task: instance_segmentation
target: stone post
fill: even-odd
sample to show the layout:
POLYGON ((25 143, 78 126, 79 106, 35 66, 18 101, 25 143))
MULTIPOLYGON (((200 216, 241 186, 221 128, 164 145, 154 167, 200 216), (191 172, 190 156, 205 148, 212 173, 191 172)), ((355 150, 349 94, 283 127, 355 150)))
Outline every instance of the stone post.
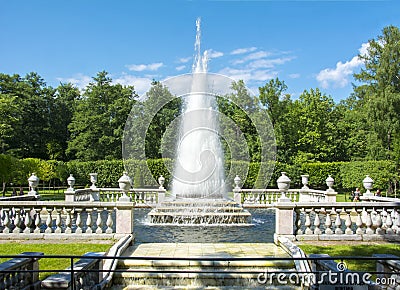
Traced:
POLYGON ((235 178, 234 177, 235 188, 233 189, 234 197, 234 201, 239 204, 243 203, 242 202, 241 197, 241 189, 240 187, 241 179, 237 174, 235 178))
POLYGON ((123 202, 119 201, 121 202, 117 202, 116 209, 116 234, 131 234, 133 233, 134 223, 134 203, 130 202, 123 202))
POLYGON ((293 219, 294 211, 294 205, 293 203, 283 202, 278 202, 276 205, 275 218, 276 216, 275 223, 275 230, 274 239, 276 244, 277 242, 277 238, 280 236, 285 236, 291 240, 294 240, 294 223, 293 219))
POLYGON ((161 174, 160 177, 158 179, 159 186, 159 190, 163 190, 158 192, 157 201, 158 204, 160 204, 164 202, 165 200, 166 191, 164 187, 165 179, 161 174))
POLYGON ((299 202, 309 202, 310 200, 310 196, 308 190, 309 190, 308 183, 309 175, 301 175, 303 187, 299 190, 299 202))

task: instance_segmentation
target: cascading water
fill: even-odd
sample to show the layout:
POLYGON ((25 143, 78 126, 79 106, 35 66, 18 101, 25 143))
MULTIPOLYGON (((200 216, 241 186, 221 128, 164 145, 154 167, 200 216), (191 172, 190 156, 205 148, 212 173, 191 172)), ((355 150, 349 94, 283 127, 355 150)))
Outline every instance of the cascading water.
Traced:
POLYGON ((207 65, 208 61, 207 50, 202 57, 200 48, 201 40, 200 18, 196 20, 196 31, 195 54, 192 72, 192 78, 191 93, 185 97, 184 106, 184 112, 181 117, 180 134, 177 146, 176 162, 174 170, 172 185, 172 195, 173 199, 188 198, 225 199, 226 195, 224 165, 224 156, 221 144, 219 138, 218 112, 216 108, 216 101, 215 96, 204 93, 208 85, 207 78, 207 65))

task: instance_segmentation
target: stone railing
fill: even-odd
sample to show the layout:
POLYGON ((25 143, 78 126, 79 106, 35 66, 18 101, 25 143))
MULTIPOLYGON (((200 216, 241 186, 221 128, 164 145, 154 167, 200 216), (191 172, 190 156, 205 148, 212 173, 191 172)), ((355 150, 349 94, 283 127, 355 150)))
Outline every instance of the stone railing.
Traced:
POLYGON ((275 204, 276 210, 276 226, 275 233, 276 237, 283 236, 291 237, 292 239, 305 240, 379 240, 400 241, 400 203, 386 202, 382 203, 374 202, 350 203, 351 202, 329 203, 300 203, 280 202, 275 204), (293 219, 293 222, 287 222, 293 219))
POLYGON ((289 202, 336 202, 336 192, 328 190, 326 191, 310 189, 290 189, 282 193, 279 189, 248 189, 234 188, 234 198, 235 202, 242 204, 244 206, 253 207, 257 207, 272 206, 282 198, 288 199, 289 202))
POLYGON ((32 252, 26 252, 22 253, 23 257, 17 257, 9 260, 0 264, 0 289, 40 289, 40 283, 38 269, 39 271, 39 265, 37 256, 42 256, 44 253, 32 252))
POLYGON ((166 189, 160 189, 134 188, 127 191, 117 188, 86 188, 84 189, 80 189, 73 191, 65 191, 65 201, 69 202, 74 201, 80 202, 87 201, 117 202, 122 198, 127 198, 131 201, 135 203, 135 206, 139 206, 154 205, 158 203, 163 202, 165 199, 166 189))
POLYGON ((380 202, 400 202, 400 199, 398 198, 392 198, 380 196, 376 196, 370 195, 369 196, 363 195, 365 196, 361 196, 360 199, 362 201, 380 202))
POLYGON ((130 202, 57 202, 38 201, 34 202, 20 202, 12 204, 8 202, 0 202, 0 238, 20 238, 24 237, 35 238, 42 238, 49 235, 56 237, 72 235, 76 238, 81 237, 87 237, 92 234, 104 237, 113 237, 122 234, 131 234, 133 231, 133 211, 134 203, 130 202))

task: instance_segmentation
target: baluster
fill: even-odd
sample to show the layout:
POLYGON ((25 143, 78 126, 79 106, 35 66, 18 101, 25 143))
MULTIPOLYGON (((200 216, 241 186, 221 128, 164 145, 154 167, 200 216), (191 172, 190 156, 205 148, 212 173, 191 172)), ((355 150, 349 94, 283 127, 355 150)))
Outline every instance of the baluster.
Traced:
POLYGON ((102 229, 102 222, 101 211, 97 211, 97 218, 96 223, 97 227, 96 230, 96 234, 101 234, 103 232, 102 229))
POLYGON ((372 213, 367 213, 366 223, 365 223, 367 228, 366 229, 366 233, 367 235, 371 235, 375 233, 374 232, 372 228, 371 227, 373 223, 372 221, 371 214, 372 213))
POLYGON ((351 235, 353 234, 353 230, 351 228, 352 223, 350 213, 351 212, 347 212, 347 214, 345 222, 346 229, 345 230, 345 234, 347 235, 351 235))
POLYGON ((331 228, 332 225, 331 214, 335 213, 334 212, 334 208, 332 208, 330 213, 327 212, 326 214, 325 227, 325 234, 330 235, 334 234, 333 233, 332 229, 331 228))
POLYGON ((77 227, 75 231, 76 234, 82 234, 83 230, 82 232, 81 222, 82 223, 81 217, 81 213, 82 209, 75 209, 77 217, 76 218, 76 227, 77 227))
POLYGON ((381 227, 384 233, 386 233, 387 226, 386 223, 387 218, 388 214, 388 213, 384 207, 381 212, 381 217, 382 225, 381 227))
POLYGON ((14 224, 15 228, 14 227, 13 233, 21 233, 20 222, 21 224, 20 209, 18 208, 14 208, 15 212, 14 224))
POLYGON ((397 211, 395 207, 393 210, 393 224, 392 228, 394 231, 394 233, 400 234, 400 215, 397 211))
POLYGON ((297 228, 296 235, 303 235, 303 232, 301 228, 302 224, 301 217, 301 209, 298 209, 297 207, 296 212, 296 222, 297 228))
POLYGON ((376 212, 375 219, 373 222, 373 227, 375 227, 375 233, 381 235, 385 233, 384 229, 382 227, 382 216, 381 218, 382 213, 383 212, 379 213, 376 212))
POLYGON ((363 222, 361 216, 361 214, 362 210, 360 213, 360 210, 357 210, 357 215, 356 224, 357 228, 356 230, 356 234, 361 235, 363 234, 363 230, 362 228, 363 222))
MULTIPOLYGON (((385 221, 386 234, 391 235, 395 234, 394 233, 393 229, 392 228, 393 225, 392 214, 387 214, 387 217, 385 221)), ((392 212, 393 214, 393 211, 392 212)))
POLYGON ((26 209, 25 212, 25 218, 24 220, 25 228, 23 232, 25 234, 30 234, 31 230, 31 228, 30 230, 31 222, 30 209, 26 209))
POLYGON ((46 207, 47 214, 46 225, 45 233, 52 233, 52 211, 47 209, 46 207))
POLYGON ((66 211, 66 216, 65 227, 66 225, 65 232, 66 234, 70 234, 72 233, 72 229, 71 227, 72 223, 71 214, 72 209, 70 208, 64 208, 65 213, 66 211))
POLYGON ((108 212, 107 220, 106 221, 106 225, 107 227, 106 232, 107 234, 111 234, 113 232, 112 228, 113 224, 112 215, 112 209, 109 209, 108 212))
POLYGON ((40 215, 41 209, 34 209, 35 211, 35 221, 34 219, 35 228, 33 232, 36 234, 42 233, 41 232, 40 226, 41 224, 41 217, 40 215))
POLYGON ((340 235, 344 233, 343 232, 341 228, 342 224, 341 226, 342 221, 340 217, 340 210, 339 210, 337 211, 336 212, 335 227, 336 227, 335 232, 336 235, 340 235))
POLYGON ((314 224, 315 228, 314 229, 314 234, 319 235, 323 232, 321 231, 320 226, 320 220, 318 212, 314 211, 315 215, 314 224))
MULTIPOLYGON (((9 213, 9 209, 3 209, 4 213, 3 227, 4 225, 3 233, 7 234, 10 233, 10 222, 9 213)), ((2 289, 1 287, 0 289, 2 289)))
MULTIPOLYGON (((92 219, 93 210, 88 208, 86 210, 87 215, 86 224, 86 229, 85 233, 88 234, 89 234, 93 233, 93 229, 92 228, 93 224, 92 219)), ((95 207, 94 210, 97 210, 95 207)))
MULTIPOLYGON (((306 210, 305 225, 306 228, 305 233, 307 235, 311 235, 313 233, 310 227, 311 225, 310 212, 306 210)), ((313 210, 312 208, 311 211, 313 210)))
POLYGON ((56 217, 55 224, 56 228, 54 232, 58 234, 62 232, 61 227, 61 209, 58 209, 54 208, 55 214, 56 212, 56 217))

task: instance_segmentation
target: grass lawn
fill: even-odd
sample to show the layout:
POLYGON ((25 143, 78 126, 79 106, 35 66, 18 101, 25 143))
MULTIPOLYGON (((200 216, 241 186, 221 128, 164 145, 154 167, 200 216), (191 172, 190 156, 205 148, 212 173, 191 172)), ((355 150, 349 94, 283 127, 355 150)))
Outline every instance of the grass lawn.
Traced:
MULTIPOLYGON (((342 243, 342 244, 335 243, 322 245, 318 245, 305 243, 299 243, 298 245, 307 255, 312 254, 328 254, 331 256, 371 256, 374 254, 392 254, 400 257, 400 243, 377 243, 359 244, 355 243, 350 245, 342 243)), ((364 261, 348 260, 344 261, 350 270, 371 272, 376 271, 376 262, 371 260, 372 261, 364 261)))
MULTIPOLYGON (((65 240, 64 243, 35 243, 11 241, 0 244, 0 255, 17 255, 23 252, 42 252, 46 255, 82 255, 88 252, 107 252, 114 242, 115 241, 102 241, 102 243, 73 243, 65 240)), ((56 270, 53 272, 58 272, 70 266, 70 259, 61 259, 43 258, 39 260, 39 270, 56 270)), ((54 273, 44 272, 40 274, 40 280, 54 273)), ((0 262, 8 260, 3 258, 0 262)))

